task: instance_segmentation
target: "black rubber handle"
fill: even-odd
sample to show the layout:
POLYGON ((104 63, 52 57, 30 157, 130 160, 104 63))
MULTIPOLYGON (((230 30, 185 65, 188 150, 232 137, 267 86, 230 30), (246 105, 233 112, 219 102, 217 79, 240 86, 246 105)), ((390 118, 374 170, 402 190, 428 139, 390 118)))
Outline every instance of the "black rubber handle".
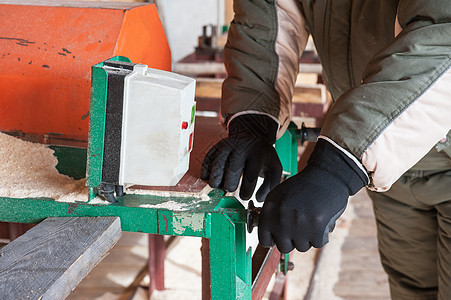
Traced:
POLYGON ((312 142, 316 142, 320 134, 321 128, 309 127, 305 127, 305 125, 303 122, 300 130, 299 128, 299 137, 301 145, 306 141, 312 142))
MULTIPOLYGON (((306 141, 312 142, 316 142, 320 134, 321 128, 307 127, 302 122, 301 129, 298 129, 299 137, 301 145, 306 141)), ((258 226, 259 216, 261 212, 261 208, 255 206, 251 199, 248 204, 247 217, 247 230, 250 234, 254 227, 258 226)))
POLYGON ((248 204, 247 217, 247 230, 250 234, 251 233, 254 227, 258 226, 258 224, 259 216, 261 212, 261 208, 259 207, 255 207, 253 202, 251 199, 248 204))

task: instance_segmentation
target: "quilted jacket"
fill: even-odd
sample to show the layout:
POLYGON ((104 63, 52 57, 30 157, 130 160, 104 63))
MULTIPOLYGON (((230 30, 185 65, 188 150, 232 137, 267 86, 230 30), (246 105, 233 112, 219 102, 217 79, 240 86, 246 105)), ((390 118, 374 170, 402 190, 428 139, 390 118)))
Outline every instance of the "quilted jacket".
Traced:
POLYGON ((235 17, 231 24, 224 52, 224 58, 228 76, 223 85, 221 111, 226 122, 241 114, 255 113, 269 115, 280 124, 279 136, 284 132, 290 120, 291 102, 301 54, 311 34, 323 68, 323 76, 328 89, 332 95, 334 103, 323 125, 320 138, 326 139, 354 160, 369 176, 369 188, 378 191, 385 191, 406 171, 411 168, 433 149, 435 157, 439 156, 440 165, 433 168, 451 169, 451 5, 449 0, 266 0, 234 0, 235 17), (395 36, 394 29, 396 20, 403 30, 395 36))

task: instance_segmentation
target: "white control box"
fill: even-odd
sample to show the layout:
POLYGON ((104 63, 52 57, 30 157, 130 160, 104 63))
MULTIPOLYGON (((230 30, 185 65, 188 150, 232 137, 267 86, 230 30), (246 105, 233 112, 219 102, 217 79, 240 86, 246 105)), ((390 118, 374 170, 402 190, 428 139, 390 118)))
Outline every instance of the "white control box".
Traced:
POLYGON ((193 146, 193 141, 195 114, 195 79, 173 73, 149 68, 145 65, 136 64, 132 72, 125 77, 124 88, 122 127, 121 140, 121 154, 119 174, 119 185, 126 185, 169 186, 176 185, 188 170, 190 154, 193 146))

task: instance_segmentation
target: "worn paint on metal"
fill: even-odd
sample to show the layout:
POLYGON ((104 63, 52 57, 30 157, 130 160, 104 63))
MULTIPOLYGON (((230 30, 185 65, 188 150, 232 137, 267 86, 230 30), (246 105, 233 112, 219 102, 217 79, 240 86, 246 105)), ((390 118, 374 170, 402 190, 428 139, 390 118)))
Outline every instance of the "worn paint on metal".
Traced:
POLYGON ((172 222, 173 230, 174 234, 179 235, 183 235, 187 231, 192 231, 201 233, 203 231, 204 223, 204 214, 199 213, 195 213, 179 212, 181 213, 174 212, 172 222))
POLYGON ((277 152, 282 165, 284 174, 288 177, 295 175, 298 171, 298 141, 299 137, 297 127, 295 123, 291 122, 289 126, 283 136, 277 140, 275 144, 275 148, 277 152))

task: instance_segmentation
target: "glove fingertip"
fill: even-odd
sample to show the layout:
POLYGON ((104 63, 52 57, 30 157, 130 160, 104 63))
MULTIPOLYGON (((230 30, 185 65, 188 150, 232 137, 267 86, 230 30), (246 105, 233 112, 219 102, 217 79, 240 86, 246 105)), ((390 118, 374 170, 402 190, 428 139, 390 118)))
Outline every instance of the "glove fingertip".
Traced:
POLYGON ((240 190, 240 191, 239 195, 242 200, 248 200, 252 197, 252 193, 248 191, 242 187, 240 190))
POLYGON ((265 230, 261 230, 259 226, 258 232, 258 236, 259 242, 263 247, 270 247, 275 245, 275 243, 271 233, 265 230))
POLYGON ((294 244, 296 249, 300 252, 306 252, 311 248, 312 244, 306 241, 302 242, 299 242, 293 241, 293 245, 294 244))
POLYGON ((221 166, 217 164, 211 171, 211 173, 209 177, 209 185, 214 188, 220 188, 222 183, 223 183, 224 170, 221 166))
POLYGON ((210 170, 209 170, 206 168, 202 166, 201 169, 200 175, 200 179, 204 180, 208 180, 210 176, 210 170))
POLYGON ((275 243, 276 243, 278 250, 282 253, 287 253, 291 252, 294 248, 294 246, 291 239, 286 238, 280 238, 280 236, 278 240, 277 238, 275 243))
POLYGON ((209 185, 213 188, 219 188, 221 187, 222 177, 223 176, 214 176, 216 177, 210 176, 209 185))
POLYGON ((254 192, 257 182, 258 177, 253 178, 250 182, 243 174, 243 179, 241 184, 240 193, 240 198, 244 200, 249 200, 252 196, 254 192))
POLYGON ((227 191, 232 192, 233 192, 238 188, 241 176, 241 174, 242 170, 235 171, 235 172, 227 168, 224 181, 224 187, 227 191))
POLYGON ((256 195, 256 200, 261 203, 265 201, 266 197, 268 194, 270 190, 269 188, 265 187, 262 186, 257 192, 256 195))
POLYGON ((233 184, 227 183, 227 181, 224 185, 224 189, 228 192, 232 192, 236 191, 236 190, 238 186, 233 184))

